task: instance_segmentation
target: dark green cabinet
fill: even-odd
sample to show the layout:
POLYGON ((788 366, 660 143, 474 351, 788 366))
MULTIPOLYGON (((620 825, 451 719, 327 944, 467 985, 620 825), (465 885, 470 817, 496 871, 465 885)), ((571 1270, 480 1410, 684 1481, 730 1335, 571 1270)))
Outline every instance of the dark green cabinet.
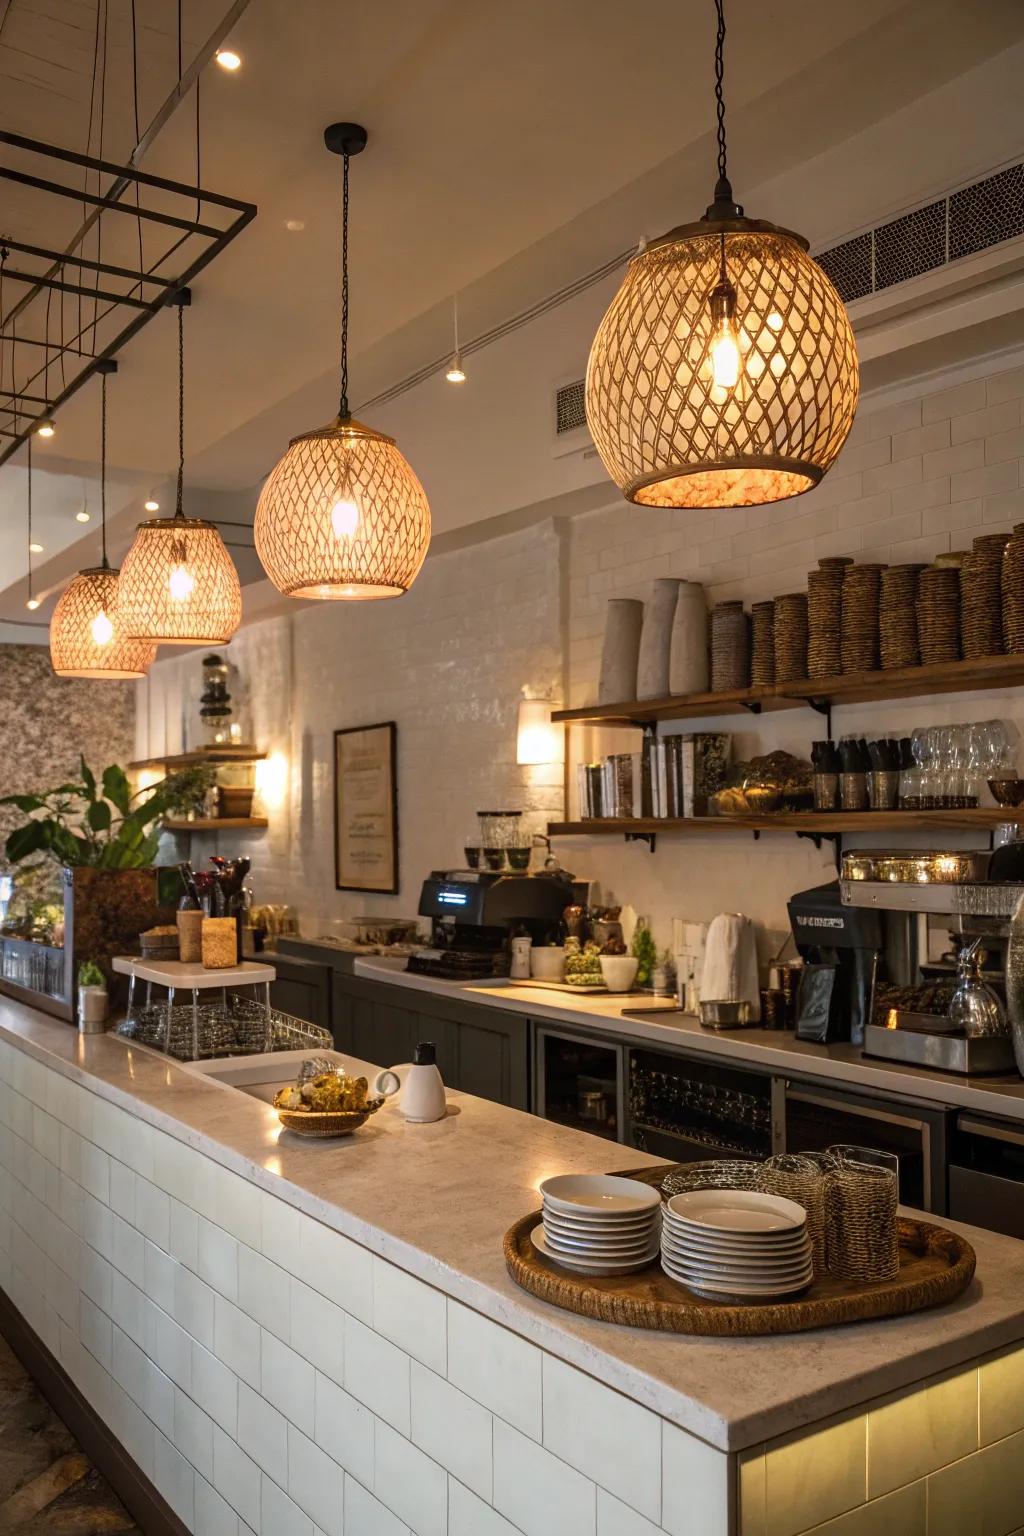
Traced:
POLYGON ((288 955, 268 954, 267 959, 277 972, 276 980, 271 984, 271 1001, 274 1008, 327 1029, 331 1029, 331 990, 332 968, 326 964, 288 955))
POLYGON ((526 1018, 482 1004, 447 999, 400 985, 369 981, 335 971, 332 976, 332 1023, 336 1049, 386 1067, 411 1060, 417 1041, 429 1040, 435 1044, 440 1071, 448 1086, 523 1110, 529 1109, 529 1030, 526 1018))

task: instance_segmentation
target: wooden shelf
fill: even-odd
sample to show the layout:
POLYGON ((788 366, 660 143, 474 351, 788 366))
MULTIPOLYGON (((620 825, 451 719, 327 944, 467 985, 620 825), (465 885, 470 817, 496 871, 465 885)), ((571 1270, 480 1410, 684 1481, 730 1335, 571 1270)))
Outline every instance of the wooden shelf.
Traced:
POLYGON ((806 705, 820 709, 848 703, 879 702, 968 691, 1024 686, 1024 655, 1006 655, 895 670, 865 672, 727 692, 684 695, 551 712, 553 721, 637 728, 656 721, 785 710, 806 705))
POLYGON ((220 818, 206 818, 190 820, 182 819, 166 819, 161 822, 163 830, 181 833, 204 832, 245 829, 262 829, 268 827, 269 822, 267 817, 224 817, 220 818))
POLYGON ((215 765, 242 764, 264 760, 268 754, 250 745, 227 745, 132 761, 127 764, 128 769, 136 771, 153 768, 163 768, 171 772, 182 768, 203 764, 215 765))
POLYGON ((682 818, 595 818, 581 821, 548 823, 548 835, 633 835, 645 837, 661 832, 681 832, 788 831, 823 837, 850 832, 914 832, 940 829, 986 831, 996 826, 1015 822, 1013 808, 979 807, 974 809, 952 810, 839 812, 834 813, 812 812, 682 818))

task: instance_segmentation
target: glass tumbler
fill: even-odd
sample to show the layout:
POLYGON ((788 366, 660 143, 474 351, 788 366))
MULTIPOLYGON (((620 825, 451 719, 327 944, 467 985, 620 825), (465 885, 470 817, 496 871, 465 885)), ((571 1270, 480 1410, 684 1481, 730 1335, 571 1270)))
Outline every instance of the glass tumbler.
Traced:
POLYGON ((826 1194, 826 1246, 829 1271, 838 1278, 857 1283, 879 1283, 895 1278, 899 1271, 897 1212, 899 1193, 897 1156, 888 1152, 842 1144, 828 1148, 830 1160, 826 1194))

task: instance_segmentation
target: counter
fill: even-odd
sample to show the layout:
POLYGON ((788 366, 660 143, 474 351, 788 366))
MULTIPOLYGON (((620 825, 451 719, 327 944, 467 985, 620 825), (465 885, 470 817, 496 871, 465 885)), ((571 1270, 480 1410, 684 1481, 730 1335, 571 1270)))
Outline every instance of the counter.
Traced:
POLYGON ((601 1033, 678 1047, 739 1065, 792 1073, 836 1084, 861 1087, 1024 1121, 1024 1080, 1016 1073, 995 1077, 974 1078, 864 1057, 859 1046, 847 1044, 824 1045, 798 1040, 792 1033, 755 1028, 716 1032, 702 1028, 696 1018, 676 1011, 673 1003, 637 995, 568 994, 548 988, 491 983, 448 981, 406 973, 404 960, 385 957, 356 958, 353 974, 364 979, 392 983, 397 987, 465 1000, 601 1033))
POLYGON ((190 1531, 308 1535, 393 1536, 652 1536, 798 1536, 863 1506, 862 1532, 926 1529, 892 1521, 892 1510, 922 1504, 934 1479, 967 1479, 1024 1493, 1024 1243, 963 1227, 978 1253, 978 1281, 953 1307, 890 1322, 758 1340, 691 1339, 614 1327, 555 1310, 517 1290, 504 1271, 500 1237, 515 1218, 538 1203, 537 1185, 548 1173, 643 1166, 645 1155, 465 1094, 451 1093, 449 1117, 433 1126, 407 1126, 391 1103, 351 1140, 310 1144, 283 1134, 271 1107, 115 1037, 85 1037, 27 1007, 3 999, 0 1013, 0 1288, 190 1531))

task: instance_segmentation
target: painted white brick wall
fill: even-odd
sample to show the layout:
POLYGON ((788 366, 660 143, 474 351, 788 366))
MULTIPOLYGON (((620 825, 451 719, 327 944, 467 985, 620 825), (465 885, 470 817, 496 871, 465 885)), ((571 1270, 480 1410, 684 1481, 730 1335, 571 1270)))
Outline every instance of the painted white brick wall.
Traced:
MULTIPOLYGON (((228 649, 246 685, 254 736, 290 764, 281 801, 268 804, 270 832, 231 836, 232 845, 252 846, 258 900, 292 900, 310 930, 360 909, 411 912, 425 872, 458 861, 478 807, 504 803, 525 808, 536 826, 561 812, 561 773, 515 766, 515 715, 521 687, 558 691, 564 675, 570 704, 595 698, 607 598, 648 596, 655 576, 678 575, 704 582, 710 602, 740 596, 747 602, 806 587, 806 571, 824 554, 893 562, 927 559, 1024 519, 1024 365, 992 362, 862 401, 854 429, 835 467, 816 490, 780 506, 692 513, 630 507, 610 487, 607 507, 571 519, 566 538, 549 518, 516 533, 429 558, 412 592, 398 603, 310 608, 245 629, 228 649), (401 895, 368 899, 334 891, 332 838, 332 733, 336 728, 391 718, 399 722, 401 895)), ((785 900, 794 890, 831 878, 830 854, 773 834, 760 840, 754 867, 745 837, 662 837, 657 854, 611 839, 575 840, 562 849, 567 865, 600 882, 605 899, 630 902, 652 919, 659 942, 668 943, 672 915, 705 919, 738 903, 771 931, 786 929, 785 900)), ((140 754, 181 747, 195 714, 199 672, 197 656, 158 661, 140 701, 140 754)), ((834 729, 902 733, 912 724, 1010 714, 1024 723, 1020 701, 983 694, 918 704, 849 709, 835 716, 834 729)), ((729 721, 741 757, 782 746, 806 756, 818 719, 797 710, 749 723, 729 721)), ((625 746, 628 734, 577 730, 571 735, 574 760, 625 746)), ((213 846, 195 838, 194 853, 201 858, 213 846)))
POLYGON ((569 1536, 658 1536, 728 1536, 736 1461, 394 1266, 3 1041, 0 1045, 0 1286, 194 1536, 569 1536), (142 1256, 142 1271, 116 1229, 129 1229, 142 1256))

